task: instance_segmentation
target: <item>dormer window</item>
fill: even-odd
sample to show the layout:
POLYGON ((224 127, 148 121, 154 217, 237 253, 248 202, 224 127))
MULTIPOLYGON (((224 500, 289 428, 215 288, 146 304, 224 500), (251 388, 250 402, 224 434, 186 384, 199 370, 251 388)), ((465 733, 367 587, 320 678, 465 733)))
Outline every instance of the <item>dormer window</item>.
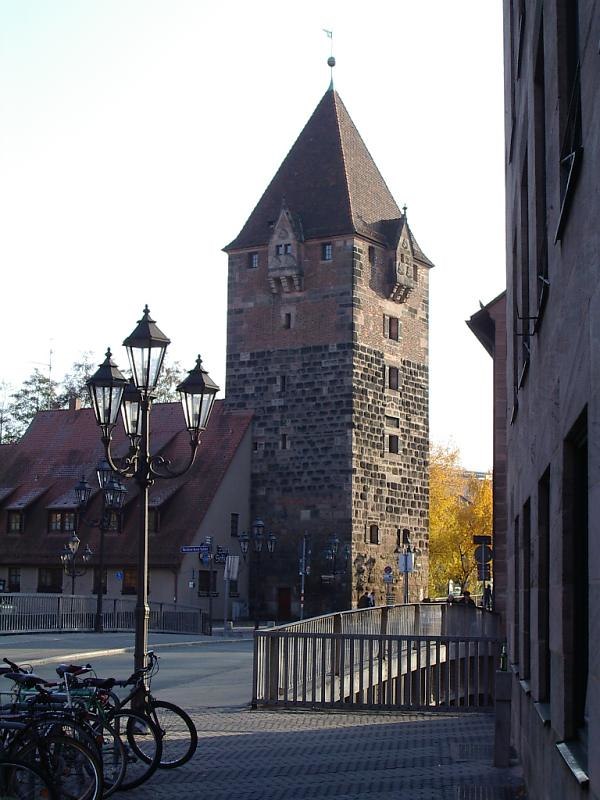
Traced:
POLYGON ((292 253, 291 243, 285 243, 283 246, 284 250, 284 254, 288 255, 292 253))
POLYGON ((9 533, 22 533, 24 529, 24 516, 22 511, 9 511, 7 515, 7 529, 9 533))
POLYGON ((54 511, 49 513, 48 520, 48 532, 70 532, 74 531, 76 527, 75 522, 75 513, 72 511, 54 511))
POLYGON ((332 243, 328 242, 321 245, 321 261, 331 261, 333 256, 333 250, 332 243))

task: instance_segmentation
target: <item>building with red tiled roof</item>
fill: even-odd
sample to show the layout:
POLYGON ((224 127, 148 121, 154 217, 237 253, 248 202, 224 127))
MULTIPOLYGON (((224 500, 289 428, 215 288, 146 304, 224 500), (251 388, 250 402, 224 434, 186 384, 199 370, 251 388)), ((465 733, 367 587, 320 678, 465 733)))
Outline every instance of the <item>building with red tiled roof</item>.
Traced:
MULTIPOLYGON (((0 580, 8 591, 36 592, 69 590, 59 556, 73 531, 94 551, 87 574, 77 578, 76 593, 86 594, 92 591, 99 547, 99 530, 86 524, 85 519, 95 521, 101 516, 102 502, 94 471, 104 452, 92 409, 73 408, 39 412, 20 442, 0 450, 0 580), (84 516, 78 513, 74 487, 83 475, 96 488, 84 516)), ((150 599, 196 605, 207 611, 207 588, 211 579, 196 553, 181 553, 182 546, 200 544, 208 536, 213 536, 213 546, 238 554, 237 540, 231 536, 249 525, 250 412, 225 410, 223 401, 217 401, 191 470, 179 478, 156 482, 150 489, 150 524, 149 543, 150 599)), ((126 481, 127 494, 123 511, 113 519, 113 527, 105 534, 105 559, 107 592, 109 596, 135 593, 140 498, 135 481, 126 481)), ((185 463, 189 454, 189 441, 180 403, 156 403, 151 410, 151 451, 173 461, 185 463)), ((121 426, 116 427, 113 452, 117 457, 125 455, 129 446, 121 426)), ((231 593, 242 602, 247 590, 247 579, 244 575, 231 593)), ((218 574, 212 578, 215 594, 221 592, 218 574)))

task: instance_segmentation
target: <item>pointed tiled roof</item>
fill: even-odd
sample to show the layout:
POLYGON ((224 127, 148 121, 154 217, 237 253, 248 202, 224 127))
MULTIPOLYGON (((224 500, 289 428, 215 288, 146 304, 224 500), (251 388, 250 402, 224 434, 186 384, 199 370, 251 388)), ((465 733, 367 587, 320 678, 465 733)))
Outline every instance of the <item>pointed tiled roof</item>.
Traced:
POLYGON ((382 238, 383 231, 379 223, 383 220, 399 219, 403 216, 337 92, 331 89, 326 92, 239 234, 224 250, 234 250, 267 244, 271 234, 271 228, 278 217, 284 200, 290 211, 300 219, 305 239, 357 233, 378 240, 382 238))

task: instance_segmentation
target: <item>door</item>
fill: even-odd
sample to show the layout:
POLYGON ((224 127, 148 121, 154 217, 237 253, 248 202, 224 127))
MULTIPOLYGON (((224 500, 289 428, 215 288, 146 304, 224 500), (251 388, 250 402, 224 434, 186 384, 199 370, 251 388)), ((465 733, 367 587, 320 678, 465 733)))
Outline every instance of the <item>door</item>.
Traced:
POLYGON ((291 611, 291 587, 278 587, 277 592, 277 617, 279 622, 290 620, 292 616, 291 611))

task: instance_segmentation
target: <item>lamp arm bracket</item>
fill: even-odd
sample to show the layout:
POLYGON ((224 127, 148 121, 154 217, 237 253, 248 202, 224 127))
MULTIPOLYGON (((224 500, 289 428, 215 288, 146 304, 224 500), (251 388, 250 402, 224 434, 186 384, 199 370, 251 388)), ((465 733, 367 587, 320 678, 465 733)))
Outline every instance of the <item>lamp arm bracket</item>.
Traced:
POLYGON ((149 458, 149 473, 152 477, 160 479, 167 479, 179 477, 187 472, 195 462, 198 445, 198 441, 192 441, 190 454, 186 464, 182 467, 172 469, 170 460, 161 455, 154 455, 149 458))
POLYGON ((119 459, 121 466, 117 465, 111 453, 111 445, 112 435, 106 437, 102 437, 102 442, 104 446, 105 454, 106 459, 111 469, 117 474, 123 477, 132 478, 136 476, 137 455, 137 451, 131 450, 126 457, 119 459))

